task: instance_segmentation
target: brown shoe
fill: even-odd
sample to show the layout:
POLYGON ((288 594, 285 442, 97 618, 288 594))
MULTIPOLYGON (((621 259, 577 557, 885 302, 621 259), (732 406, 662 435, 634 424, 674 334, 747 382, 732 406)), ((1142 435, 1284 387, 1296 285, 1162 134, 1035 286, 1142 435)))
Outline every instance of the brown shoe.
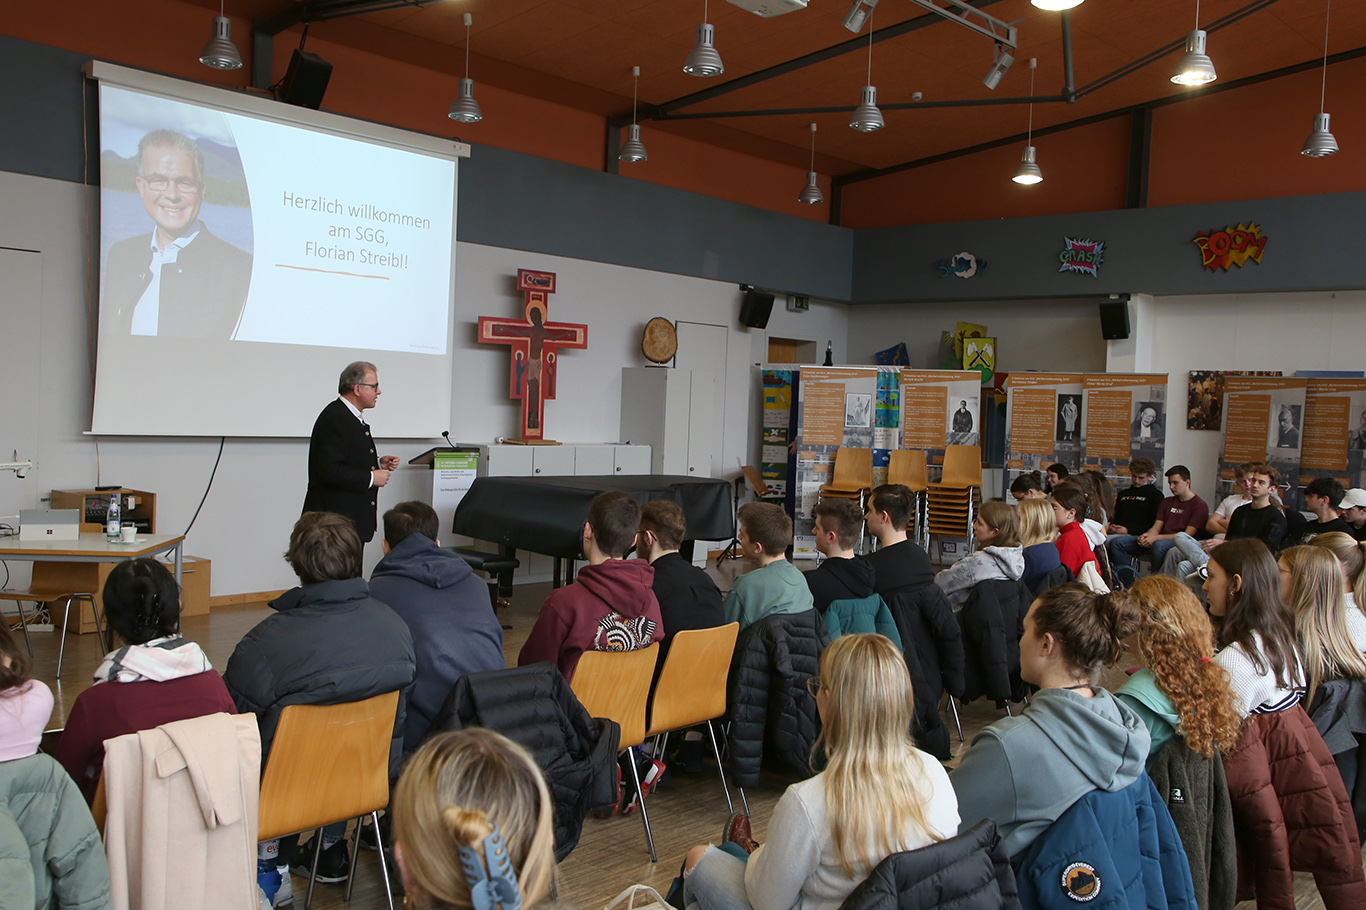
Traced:
POLYGON ((724 840, 732 842, 744 849, 746 853, 753 853, 758 846, 752 838, 751 826, 749 817, 741 812, 735 812, 730 817, 724 831, 724 840))

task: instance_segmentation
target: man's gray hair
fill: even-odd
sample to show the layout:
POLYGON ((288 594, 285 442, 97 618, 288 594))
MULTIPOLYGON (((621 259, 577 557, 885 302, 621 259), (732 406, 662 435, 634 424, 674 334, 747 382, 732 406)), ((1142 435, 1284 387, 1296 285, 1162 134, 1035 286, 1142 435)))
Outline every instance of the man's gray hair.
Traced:
POLYGON ((365 382, 367 371, 377 374, 377 370, 373 363, 362 361, 350 363, 340 374, 338 391, 341 396, 352 392, 354 386, 365 382))
POLYGON ((178 149, 189 155, 194 163, 197 179, 203 182, 205 170, 205 156, 199 145, 186 135, 169 129, 160 129, 147 133, 140 141, 138 147, 138 176, 146 176, 143 172, 143 157, 148 148, 169 147, 178 149))

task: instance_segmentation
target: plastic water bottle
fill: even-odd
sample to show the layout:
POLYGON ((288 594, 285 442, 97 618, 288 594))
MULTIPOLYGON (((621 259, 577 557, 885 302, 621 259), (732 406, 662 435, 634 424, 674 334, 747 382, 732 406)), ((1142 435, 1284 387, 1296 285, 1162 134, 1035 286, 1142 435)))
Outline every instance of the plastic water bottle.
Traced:
POLYGON ((109 542, 115 542, 119 540, 121 531, 120 508, 119 494, 111 494, 106 519, 106 536, 109 542))
POLYGON ((272 840, 258 843, 258 866, 257 877, 258 885, 265 899, 263 906, 271 906, 281 883, 281 874, 278 866, 279 844, 278 838, 272 840))

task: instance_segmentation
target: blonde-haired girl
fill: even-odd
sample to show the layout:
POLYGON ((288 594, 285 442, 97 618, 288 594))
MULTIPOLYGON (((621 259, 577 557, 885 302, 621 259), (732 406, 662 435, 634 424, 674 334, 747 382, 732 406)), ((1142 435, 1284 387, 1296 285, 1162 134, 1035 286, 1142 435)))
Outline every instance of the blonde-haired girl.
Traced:
POLYGON ((913 701, 910 678, 900 651, 885 637, 874 634, 858 634, 838 637, 821 656, 820 677, 809 681, 824 725, 815 750, 825 749, 826 770, 788 788, 777 804, 768 827, 768 840, 745 860, 725 850, 707 846, 693 848, 685 862, 684 907, 702 906, 708 910, 746 910, 756 907, 802 910, 835 910, 878 863, 893 853, 915 849, 956 835, 959 822, 957 802, 946 772, 936 760, 915 748, 910 737, 913 701))
POLYGON ((1366 660, 1359 645, 1355 643, 1350 617, 1355 616, 1359 626, 1366 625, 1366 618, 1355 608, 1347 608, 1342 589, 1342 571, 1338 560, 1328 547, 1306 546, 1290 547, 1281 554, 1278 565, 1281 574, 1282 596, 1293 612, 1296 635, 1302 652, 1310 700, 1322 682, 1335 679, 1366 679, 1366 660))

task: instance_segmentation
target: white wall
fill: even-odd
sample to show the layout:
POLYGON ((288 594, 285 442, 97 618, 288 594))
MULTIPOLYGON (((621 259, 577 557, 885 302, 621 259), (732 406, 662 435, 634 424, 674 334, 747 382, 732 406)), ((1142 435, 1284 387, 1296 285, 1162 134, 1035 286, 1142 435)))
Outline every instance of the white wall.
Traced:
MULTIPOLYGON (((454 390, 450 430, 456 440, 478 442, 517 434, 519 406, 507 397, 509 358, 507 347, 478 345, 473 339, 478 315, 520 315, 521 297, 514 288, 516 268, 557 271, 559 289, 550 302, 552 320, 589 323, 589 349, 565 352, 560 364, 558 399, 546 403, 546 435, 564 442, 613 442, 619 434, 620 368, 644 364, 639 345, 644 322, 657 315, 726 326, 728 334, 724 399, 725 431, 714 460, 717 476, 733 476, 739 458, 751 464, 758 449, 749 432, 751 404, 760 394, 752 366, 765 358, 767 334, 833 342, 837 362, 846 359, 846 307, 813 301, 810 314, 788 314, 776 303, 768 331, 738 327, 739 289, 733 284, 468 244, 458 244, 454 390)), ((39 253, 40 297, 0 283, 0 326, 25 335, 30 369, 20 376, 9 372, 0 407, 0 461, 8 461, 13 451, 37 464, 25 480, 0 472, 0 519, 40 505, 50 490, 114 483, 158 493, 158 531, 184 531, 204 494, 219 446, 218 438, 89 437, 93 374, 88 345, 93 305, 87 303, 87 270, 98 213, 94 194, 79 184, 0 172, 0 196, 10 217, 0 219, 0 247, 39 253)), ((281 557, 306 489, 307 427, 300 427, 301 439, 228 439, 210 494, 187 541, 187 553, 212 559, 214 596, 290 587, 295 578, 281 557)), ((406 499, 427 497, 430 473, 404 466, 380 495, 380 508, 406 499)), ((370 418, 384 451, 406 460, 430 446, 416 441, 384 442, 383 400, 370 418)), ((26 583, 26 566, 11 563, 12 581, 26 583)), ((377 541, 367 549, 367 566, 379 558, 377 541)), ((270 402, 245 400, 242 408, 270 407, 270 402)), ((31 255, 9 258, 32 264, 31 255)))
POLYGON ((957 303, 908 303, 851 307, 849 321, 849 354, 851 363, 870 363, 874 353, 902 341, 906 342, 910 365, 915 368, 936 368, 938 361, 938 344, 941 332, 954 330, 959 320, 987 326, 988 334, 997 338, 997 369, 1001 371, 1057 371, 1098 372, 1106 370, 1106 342, 1101 338, 1097 299, 1073 300, 1064 299, 957 303))
POLYGON ((1366 370, 1366 290, 1310 293, 1133 298, 1131 318, 1136 334, 1129 345, 1113 341, 1110 368, 1115 371, 1164 372, 1170 375, 1166 465, 1187 464, 1197 493, 1214 505, 1215 477, 1222 434, 1218 432, 1186 430, 1184 414, 1189 370, 1280 370, 1289 376, 1300 370, 1366 370))

